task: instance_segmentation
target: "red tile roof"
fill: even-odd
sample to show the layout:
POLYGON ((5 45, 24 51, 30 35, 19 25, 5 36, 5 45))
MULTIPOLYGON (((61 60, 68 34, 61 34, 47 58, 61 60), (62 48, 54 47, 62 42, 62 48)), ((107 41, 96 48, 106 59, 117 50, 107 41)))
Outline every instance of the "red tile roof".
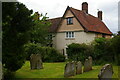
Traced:
MULTIPOLYGON (((85 31, 90 32, 95 32, 99 33, 108 34, 112 35, 112 33, 103 22, 103 21, 98 18, 93 16, 89 14, 87 14, 81 10, 78 10, 68 6, 67 10, 68 8, 74 15, 80 24, 81 24, 85 31)), ((62 18, 57 18, 49 20, 51 21, 52 25, 50 29, 51 31, 52 29, 52 32, 56 31, 60 22, 62 18)))
POLYGON ((61 17, 57 18, 51 19, 48 20, 52 23, 50 28, 49 31, 52 32, 56 32, 57 29, 61 20, 61 17))

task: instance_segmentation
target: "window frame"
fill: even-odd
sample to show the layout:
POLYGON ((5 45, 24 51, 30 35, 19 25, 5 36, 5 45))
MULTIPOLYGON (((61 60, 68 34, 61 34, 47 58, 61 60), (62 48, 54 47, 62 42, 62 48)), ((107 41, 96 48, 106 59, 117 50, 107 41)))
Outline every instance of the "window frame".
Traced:
POLYGON ((65 33, 65 38, 70 38, 68 39, 75 38, 75 32, 71 31, 65 33))
POLYGON ((67 25, 69 25, 73 24, 73 17, 70 17, 66 18, 67 25))

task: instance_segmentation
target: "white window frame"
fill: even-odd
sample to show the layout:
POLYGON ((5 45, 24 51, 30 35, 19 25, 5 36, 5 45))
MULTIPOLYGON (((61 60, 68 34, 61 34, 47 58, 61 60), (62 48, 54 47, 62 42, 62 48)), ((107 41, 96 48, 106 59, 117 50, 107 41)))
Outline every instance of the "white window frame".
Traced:
POLYGON ((66 38, 75 38, 75 32, 71 31, 70 32, 66 32, 65 34, 66 38))

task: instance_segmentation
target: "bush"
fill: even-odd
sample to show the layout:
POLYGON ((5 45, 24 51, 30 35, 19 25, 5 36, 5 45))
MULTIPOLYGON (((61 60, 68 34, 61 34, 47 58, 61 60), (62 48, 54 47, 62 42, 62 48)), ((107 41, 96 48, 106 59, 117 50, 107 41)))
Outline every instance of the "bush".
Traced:
POLYGON ((41 54, 43 62, 61 62, 65 61, 65 56, 64 56, 58 52, 58 51, 53 48, 49 47, 42 47, 38 44, 30 43, 26 45, 25 44, 26 56, 27 58, 25 59, 30 60, 30 55, 33 54, 41 54))
POLYGON ((111 39, 99 38, 95 39, 95 42, 93 43, 94 47, 94 56, 93 56, 95 60, 94 59, 95 63, 96 64, 100 64, 108 62, 114 62, 114 56, 111 43, 111 39))
POLYGON ((91 45, 87 45, 83 43, 84 44, 71 43, 73 44, 68 45, 67 53, 68 55, 68 59, 71 60, 80 61, 78 60, 83 61, 87 58, 89 57, 87 56, 92 56, 93 50, 92 46, 91 45))
POLYGON ((30 55, 33 54, 42 54, 40 53, 44 52, 42 48, 42 47, 39 46, 39 44, 31 43, 29 43, 25 45, 26 57, 27 60, 30 60, 30 55))
POLYGON ((114 56, 115 62, 117 65, 120 65, 120 32, 118 32, 118 35, 114 36, 112 40, 112 47, 114 56))
POLYGON ((46 62, 64 62, 65 60, 65 56, 64 56, 58 52, 58 51, 53 48, 49 47, 44 47, 45 53, 41 54, 43 55, 43 61, 46 62))

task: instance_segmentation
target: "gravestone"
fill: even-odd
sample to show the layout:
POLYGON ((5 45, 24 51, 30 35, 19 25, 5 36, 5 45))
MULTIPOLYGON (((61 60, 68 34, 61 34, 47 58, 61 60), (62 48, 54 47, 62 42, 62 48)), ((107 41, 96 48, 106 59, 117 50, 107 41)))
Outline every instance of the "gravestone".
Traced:
POLYGON ((98 75, 99 80, 111 80, 113 73, 113 69, 112 65, 108 64, 105 64, 102 68, 99 74, 98 75))
POLYGON ((43 67, 41 56, 40 54, 32 54, 30 57, 30 65, 31 69, 42 69, 43 67))
POLYGON ((92 70, 92 57, 90 56, 89 55, 88 59, 85 60, 84 65, 84 70, 82 71, 87 72, 91 70, 92 70))
POLYGON ((88 57, 89 63, 89 70, 92 70, 92 57, 90 56, 88 57))
POLYGON ((65 65, 64 73, 64 77, 68 77, 73 76, 76 74, 76 66, 75 62, 70 62, 65 65))
POLYGON ((82 74, 82 64, 79 60, 76 64, 76 74, 82 74))
POLYGON ((84 67, 83 71, 86 72, 90 71, 89 70, 89 68, 90 64, 88 59, 86 59, 84 63, 84 67))

